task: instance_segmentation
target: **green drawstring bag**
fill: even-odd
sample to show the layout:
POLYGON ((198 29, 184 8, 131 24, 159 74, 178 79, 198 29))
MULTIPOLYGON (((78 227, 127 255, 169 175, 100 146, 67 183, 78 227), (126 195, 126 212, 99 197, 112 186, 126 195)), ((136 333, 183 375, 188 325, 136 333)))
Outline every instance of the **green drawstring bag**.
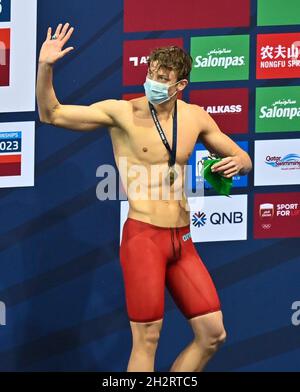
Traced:
POLYGON ((204 177, 210 184, 219 194, 229 196, 230 191, 232 184, 232 177, 230 178, 226 178, 219 174, 220 173, 215 173, 211 171, 211 166, 212 166, 216 163, 221 161, 221 157, 217 159, 207 159, 203 160, 204 172, 204 177))

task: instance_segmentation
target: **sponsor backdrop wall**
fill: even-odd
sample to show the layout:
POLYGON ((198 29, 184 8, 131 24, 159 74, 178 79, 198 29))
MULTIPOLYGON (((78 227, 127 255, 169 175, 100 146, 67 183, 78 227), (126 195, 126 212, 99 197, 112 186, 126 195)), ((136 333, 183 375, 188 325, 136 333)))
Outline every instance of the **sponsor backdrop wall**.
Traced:
MULTIPOLYGON (((54 66, 54 84, 58 99, 65 104, 86 105, 108 98, 126 99, 143 94, 147 55, 153 47, 171 44, 180 45, 192 54, 194 63, 188 87, 183 93, 182 99, 202 106, 213 116, 220 128, 250 154, 255 168, 248 176, 235 176, 231 197, 218 196, 199 175, 201 159, 209 153, 199 139, 189 162, 192 168, 188 181, 189 191, 204 185, 205 200, 196 200, 191 215, 191 234, 198 251, 215 281, 221 300, 228 337, 226 343, 207 367, 207 371, 300 371, 300 261, 299 252, 300 222, 300 27, 299 0, 228 0, 174 0, 170 2, 138 0, 116 0, 112 2, 57 0, 49 2, 0 0, 0 310, 0 370, 36 371, 45 370, 69 370, 122 371, 126 369, 131 347, 131 335, 126 310, 122 274, 119 262, 119 242, 128 209, 127 201, 98 201, 95 189, 101 179, 95 175, 100 164, 115 164, 108 132, 104 128, 85 134, 40 123, 35 102, 35 85, 38 54, 49 26, 55 29, 58 23, 68 22, 76 28, 68 44, 76 49, 54 66)), ((157 354, 156 370, 169 370, 174 359, 193 337, 190 327, 166 290, 164 324, 157 354)))

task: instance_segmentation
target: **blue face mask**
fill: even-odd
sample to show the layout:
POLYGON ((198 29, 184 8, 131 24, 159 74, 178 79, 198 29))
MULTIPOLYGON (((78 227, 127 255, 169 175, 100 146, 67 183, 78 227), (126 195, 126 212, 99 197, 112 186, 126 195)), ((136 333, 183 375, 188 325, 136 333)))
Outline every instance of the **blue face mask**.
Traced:
POLYGON ((144 84, 145 93, 148 100, 150 102, 153 104, 160 104, 167 101, 172 98, 176 93, 177 95, 177 91, 171 96, 169 96, 168 89, 172 86, 178 84, 180 81, 170 85, 152 80, 148 78, 146 78, 146 82, 144 84))

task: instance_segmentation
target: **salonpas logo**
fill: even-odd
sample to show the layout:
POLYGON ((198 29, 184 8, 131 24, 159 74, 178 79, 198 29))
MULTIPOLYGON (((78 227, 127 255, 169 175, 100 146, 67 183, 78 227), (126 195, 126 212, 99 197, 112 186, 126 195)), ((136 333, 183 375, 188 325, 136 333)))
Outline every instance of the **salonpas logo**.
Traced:
POLYGON ((249 35, 234 35, 232 36, 194 37, 191 38, 191 55, 194 59, 194 63, 191 75, 191 82, 206 81, 231 80, 244 80, 249 78, 249 35))
POLYGON ((265 106, 264 106, 260 109, 261 113, 259 117, 262 118, 287 118, 290 120, 294 119, 296 117, 300 117, 300 108, 296 100, 288 99, 286 100, 279 100, 272 103, 271 107, 265 106))
POLYGON ((291 87, 282 87, 260 88, 256 88, 256 132, 271 132, 300 131, 300 125, 299 121, 300 115, 300 90, 298 86, 291 87))
POLYGON ((245 56, 232 56, 232 49, 227 49, 215 49, 207 53, 206 57, 201 56, 197 56, 195 60, 196 64, 195 65, 195 69, 200 67, 204 68, 209 67, 221 67, 225 69, 231 66, 241 66, 245 64, 245 56))

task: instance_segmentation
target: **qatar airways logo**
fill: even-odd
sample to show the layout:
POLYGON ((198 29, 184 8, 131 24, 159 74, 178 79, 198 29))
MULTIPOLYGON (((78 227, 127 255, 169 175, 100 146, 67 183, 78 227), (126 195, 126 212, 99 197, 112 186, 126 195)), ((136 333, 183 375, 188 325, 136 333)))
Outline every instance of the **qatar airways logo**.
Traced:
POLYGON ((269 107, 265 105, 260 108, 260 113, 259 118, 263 119, 266 118, 285 118, 291 120, 295 118, 300 117, 300 108, 297 102, 297 100, 289 99, 281 99, 274 102, 273 102, 271 106, 269 107))
POLYGON ((276 168, 280 168, 283 170, 291 169, 293 170, 298 169, 299 171, 300 167, 300 155, 293 153, 291 153, 284 156, 285 157, 277 156, 273 156, 267 155, 265 159, 265 164, 272 167, 276 168))
POLYGON ((208 52, 206 56, 202 56, 200 55, 195 58, 195 63, 194 68, 204 68, 213 67, 211 68, 219 67, 225 69, 232 67, 245 66, 245 56, 234 56, 231 49, 227 49, 225 48, 221 49, 217 48, 219 49, 214 49, 208 52))

